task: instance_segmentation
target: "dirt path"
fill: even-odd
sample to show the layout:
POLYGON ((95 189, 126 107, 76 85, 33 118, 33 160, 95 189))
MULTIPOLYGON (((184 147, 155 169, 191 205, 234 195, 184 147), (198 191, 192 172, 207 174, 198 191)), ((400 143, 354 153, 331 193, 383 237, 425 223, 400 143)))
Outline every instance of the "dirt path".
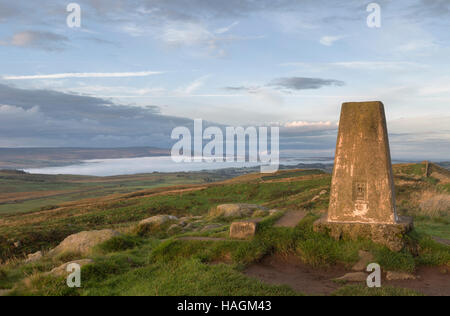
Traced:
POLYGON ((292 257, 288 258, 272 257, 267 257, 262 262, 252 265, 243 272, 248 276, 256 278, 266 283, 276 285, 287 285, 296 291, 306 294, 315 295, 324 295, 329 294, 336 290, 341 286, 331 280, 343 275, 347 271, 342 267, 335 267, 328 269, 315 269, 302 263, 298 258, 292 257))
MULTIPOLYGON (((283 258, 279 257, 267 257, 261 262, 250 266, 244 272, 245 275, 256 278, 268 284, 281 285, 287 285, 298 292, 310 295, 329 295, 343 285, 331 281, 342 276, 350 271, 342 266, 337 266, 326 269, 317 269, 304 264, 296 257, 283 258)), ((450 296, 450 279, 449 268, 429 267, 422 267, 417 272, 419 279, 415 280, 397 281, 392 281, 382 280, 382 286, 390 286, 410 289, 429 296, 450 296)))
POLYGON ((275 224, 274 226, 277 227, 294 227, 307 215, 306 211, 300 210, 298 211, 289 211, 284 214, 275 224))
POLYGON ((418 269, 417 274, 420 278, 416 280, 396 281, 384 281, 382 284, 396 287, 405 288, 411 289, 424 294, 428 296, 450 296, 450 279, 449 268, 440 267, 423 267, 418 269))

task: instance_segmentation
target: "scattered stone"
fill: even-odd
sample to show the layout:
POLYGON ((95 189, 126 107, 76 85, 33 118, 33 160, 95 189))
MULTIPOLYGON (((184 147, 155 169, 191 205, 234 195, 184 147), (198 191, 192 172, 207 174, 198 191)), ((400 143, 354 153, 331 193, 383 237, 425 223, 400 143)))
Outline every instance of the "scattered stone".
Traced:
POLYGON ((81 267, 85 266, 94 262, 90 259, 81 259, 83 260, 78 260, 66 263, 54 269, 47 273, 45 274, 47 275, 60 276, 64 276, 69 274, 72 272, 67 272, 67 269, 68 265, 73 264, 77 264, 81 267))
POLYGON ((368 252, 360 250, 359 253, 359 257, 360 259, 352 268, 353 271, 366 271, 368 265, 374 261, 374 258, 372 254, 368 252))
POLYGON ((346 274, 342 277, 336 279, 334 280, 349 282, 365 282, 367 279, 367 274, 362 272, 353 272, 355 273, 350 273, 346 274))
POLYGON ((219 217, 221 216, 227 218, 236 218, 251 217, 255 211, 262 210, 266 211, 267 209, 263 207, 257 205, 251 204, 222 204, 211 210, 210 215, 214 217, 219 217))
POLYGON ((170 221, 177 221, 178 219, 177 217, 169 215, 158 215, 143 220, 139 222, 138 226, 154 225, 158 225, 159 226, 164 224, 170 221))
POLYGON ((95 246, 104 242, 121 234, 113 230, 107 230, 87 231, 81 232, 77 234, 71 235, 68 237, 55 248, 49 252, 49 255, 52 256, 58 255, 64 253, 73 253, 88 254, 95 246))
POLYGON ((269 215, 271 216, 280 212, 282 211, 275 209, 273 209, 269 211, 269 215))
POLYGON ((15 243, 14 241, 14 246, 15 248, 19 248, 21 246, 21 242, 20 241, 16 241, 15 243))
POLYGON ((257 229, 258 221, 254 220, 250 221, 245 221, 235 222, 231 224, 230 229, 230 238, 237 239, 249 239, 253 238, 255 234, 257 229))
POLYGON ((416 280, 417 278, 417 277, 411 274, 401 272, 397 272, 389 271, 386 274, 386 279, 390 281, 399 280, 416 280))
POLYGON ((38 261, 43 257, 43 255, 41 251, 38 251, 38 252, 31 254, 28 255, 26 261, 25 259, 25 263, 30 263, 38 261))

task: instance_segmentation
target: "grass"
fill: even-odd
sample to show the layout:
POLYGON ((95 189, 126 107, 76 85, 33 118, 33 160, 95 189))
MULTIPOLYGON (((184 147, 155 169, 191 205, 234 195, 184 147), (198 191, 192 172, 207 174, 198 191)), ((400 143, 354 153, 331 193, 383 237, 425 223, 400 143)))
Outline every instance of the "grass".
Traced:
MULTIPOLYGON (((431 237, 449 238, 449 218, 444 214, 421 211, 417 192, 435 192, 442 195, 440 185, 416 177, 419 168, 409 166, 400 177, 406 183, 397 187, 399 207, 401 213, 415 216, 416 230, 409 235, 410 247, 398 254, 367 240, 350 241, 344 240, 337 241, 324 234, 313 232, 313 222, 320 217, 319 211, 327 208, 329 194, 322 195, 317 201, 310 201, 323 190, 329 191, 331 176, 313 173, 314 177, 295 178, 306 174, 299 171, 284 171, 269 180, 249 176, 248 181, 242 176, 239 181, 210 184, 199 190, 149 196, 149 191, 133 193, 128 196, 101 200, 87 204, 74 204, 61 209, 50 205, 44 213, 11 214, 0 218, 0 256, 9 263, 0 267, 0 289, 7 289, 17 285, 12 295, 234 295, 300 295, 286 286, 271 286, 245 276, 242 271, 246 266, 259 261, 266 256, 293 256, 313 267, 326 267, 341 265, 349 268, 358 261, 358 250, 371 252, 384 271, 414 272, 418 267, 450 265, 450 247, 436 243, 431 237), (63 278, 57 278, 41 274, 68 261, 80 258, 45 258, 37 263, 27 264, 11 259, 15 256, 53 247, 69 235, 80 231, 113 228, 126 232, 96 247, 93 254, 94 263, 82 268, 82 289, 68 289, 63 278), (234 241, 200 241, 178 240, 179 236, 199 236, 226 237, 230 221, 218 218, 209 218, 207 214, 211 208, 224 203, 253 203, 284 210, 301 208, 309 213, 295 228, 273 227, 282 212, 266 218, 259 225, 255 238, 248 242, 234 241), (203 215, 201 223, 195 223, 196 227, 201 227, 214 223, 222 226, 214 230, 191 232, 176 236, 165 233, 166 227, 140 232, 133 229, 138 221, 157 214, 167 214, 179 216, 203 215), (18 249, 12 245, 13 240, 20 240, 22 244, 18 249)), ((355 286, 344 286, 333 295, 418 295, 412 291, 394 288, 371 289, 355 286)))

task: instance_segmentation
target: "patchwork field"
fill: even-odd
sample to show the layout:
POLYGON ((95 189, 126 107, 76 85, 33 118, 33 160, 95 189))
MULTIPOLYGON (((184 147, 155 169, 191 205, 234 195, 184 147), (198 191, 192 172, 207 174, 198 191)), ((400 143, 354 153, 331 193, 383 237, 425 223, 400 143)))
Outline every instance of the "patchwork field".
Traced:
POLYGON ((400 214, 414 217, 415 229, 409 236, 409 246, 399 254, 366 240, 354 241, 337 241, 312 230, 312 223, 327 211, 331 176, 322 170, 284 170, 274 175, 248 174, 228 179, 230 174, 202 173, 165 175, 160 174, 105 178, 73 177, 54 177, 3 172, 0 193, 0 257, 4 264, 0 268, 0 289, 6 289, 10 295, 275 295, 325 294, 330 295, 449 295, 450 242, 450 172, 442 167, 423 164, 394 165, 398 209, 400 214), (388 282, 380 289, 369 289, 358 284, 330 281, 346 272, 359 260, 360 249, 370 253, 383 270, 415 274, 432 281, 388 282), (236 241, 228 238, 230 223, 237 218, 216 215, 211 210, 224 203, 252 203, 277 212, 260 213, 262 220, 252 241, 236 241), (79 232, 112 229, 122 234, 94 248, 89 254, 66 253, 55 256, 46 255, 47 251, 55 247, 68 236, 79 232), (93 259, 82 269, 83 285, 79 290, 66 287, 64 278, 45 273, 66 262, 80 259, 93 259), (139 229, 139 221, 157 215, 177 216, 178 220, 151 227, 145 230, 139 229), (276 225, 285 214, 293 211, 300 222, 293 225, 276 225), (315 276, 308 286, 290 282, 286 275, 298 275, 297 280, 304 279, 306 275, 315 276), (43 250, 44 258, 34 262, 24 263, 26 255, 43 250), (430 282, 436 291, 430 291, 430 282))

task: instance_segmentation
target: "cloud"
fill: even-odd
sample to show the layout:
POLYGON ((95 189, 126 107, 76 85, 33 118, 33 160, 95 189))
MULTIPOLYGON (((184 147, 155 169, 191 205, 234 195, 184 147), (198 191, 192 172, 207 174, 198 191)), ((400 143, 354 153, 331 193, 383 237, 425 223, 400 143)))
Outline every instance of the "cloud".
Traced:
POLYGON ((51 51, 61 50, 65 49, 68 42, 69 41, 67 37, 57 34, 49 32, 37 31, 22 31, 14 34, 10 39, 6 41, 2 41, 2 46, 9 46, 30 48, 34 48, 51 51))
POLYGON ((76 146, 103 147, 152 146, 169 148, 173 141, 170 137, 172 129, 177 126, 191 126, 193 121, 189 119, 160 115, 159 107, 152 105, 144 107, 116 104, 109 100, 48 90, 26 90, 0 84, 0 131, 0 147, 5 144, 17 146, 60 146, 65 147, 76 146))
POLYGON ((191 94, 196 91, 204 85, 206 80, 211 76, 207 75, 197 79, 192 82, 186 87, 180 90, 177 91, 180 92, 184 94, 191 94))
POLYGON ((298 77, 288 77, 284 78, 279 78, 274 80, 267 85, 270 86, 275 87, 283 89, 298 90, 319 89, 326 86, 343 86, 346 84, 342 81, 329 79, 314 78, 298 77))
POLYGON ((331 121, 321 122, 323 121, 317 122, 297 121, 294 121, 286 123, 283 125, 288 128, 308 127, 327 127, 327 128, 332 126, 336 127, 337 125, 332 123, 331 121))
POLYGON ((322 45, 327 46, 331 46, 337 41, 343 38, 342 36, 322 36, 319 41, 322 45))
POLYGON ((56 79, 79 78, 114 78, 137 77, 144 77, 153 75, 162 74, 162 72, 148 71, 141 72, 133 72, 111 73, 67 73, 44 75, 17 76, 3 76, 2 78, 5 80, 26 80, 47 79, 56 79))
POLYGON ((214 32, 217 34, 223 34, 228 32, 233 28, 239 24, 239 22, 235 21, 237 22, 234 22, 230 25, 229 26, 218 29, 214 32))

